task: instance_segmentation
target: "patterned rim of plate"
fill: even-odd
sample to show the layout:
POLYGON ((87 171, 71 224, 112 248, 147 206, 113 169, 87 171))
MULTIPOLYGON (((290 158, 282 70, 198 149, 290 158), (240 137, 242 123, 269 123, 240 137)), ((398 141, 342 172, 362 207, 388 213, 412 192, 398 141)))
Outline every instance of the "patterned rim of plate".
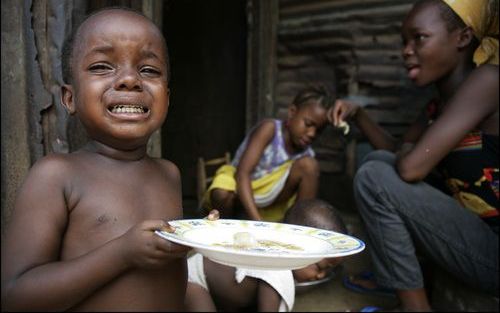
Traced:
POLYGON ((187 244, 195 248, 207 249, 224 253, 234 253, 244 255, 254 255, 274 257, 301 258, 305 257, 310 258, 319 257, 323 258, 344 256, 354 254, 362 251, 365 247, 364 242, 352 236, 331 231, 310 227, 298 225, 281 223, 246 220, 218 219, 220 220, 212 221, 205 219, 184 219, 180 220, 167 221, 172 226, 176 228, 175 233, 170 233, 163 231, 156 231, 157 234, 169 240, 182 244, 187 244), (335 249, 334 253, 284 253, 268 252, 264 253, 256 251, 236 250, 231 250, 223 247, 219 247, 198 242, 183 237, 183 234, 188 231, 199 228, 222 227, 220 226, 229 228, 236 227, 251 229, 262 229, 275 230, 314 237, 330 244, 335 249))

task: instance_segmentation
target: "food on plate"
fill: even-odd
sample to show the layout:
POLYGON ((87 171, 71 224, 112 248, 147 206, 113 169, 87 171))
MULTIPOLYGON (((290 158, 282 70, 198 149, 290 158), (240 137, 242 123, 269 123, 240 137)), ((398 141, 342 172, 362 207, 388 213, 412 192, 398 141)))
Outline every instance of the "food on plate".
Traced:
POLYGON ((342 129, 343 130, 343 134, 346 135, 349 133, 350 127, 348 123, 344 121, 341 121, 338 126, 338 128, 342 129))
POLYGON ((233 243, 226 242, 214 243, 213 245, 217 246, 221 246, 227 248, 247 250, 251 250, 280 251, 284 252, 289 251, 303 251, 304 249, 296 245, 288 243, 284 243, 279 241, 273 240, 257 240, 254 235, 248 232, 238 232, 233 235, 233 243))
POLYGON ((252 247, 257 245, 258 243, 256 239, 251 233, 247 232, 238 232, 233 235, 233 239, 234 245, 239 247, 246 248, 252 247))

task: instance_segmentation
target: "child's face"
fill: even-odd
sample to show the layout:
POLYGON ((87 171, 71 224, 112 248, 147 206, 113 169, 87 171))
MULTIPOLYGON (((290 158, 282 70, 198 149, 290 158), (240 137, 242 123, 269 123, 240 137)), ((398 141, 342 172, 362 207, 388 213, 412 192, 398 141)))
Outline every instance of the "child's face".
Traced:
POLYGON ((146 144, 151 134, 163 124, 168 110, 169 94, 167 75, 166 49, 161 34, 149 20, 132 12, 114 10, 103 12, 87 20, 80 30, 75 40, 72 65, 73 69, 73 84, 63 87, 63 102, 71 113, 76 112, 92 139, 117 148, 133 148, 146 144))
POLYGON ((292 144, 299 149, 303 149, 310 145, 319 135, 327 124, 326 109, 314 102, 306 104, 299 108, 293 104, 289 109, 288 116, 288 128, 292 144))
POLYGON ((403 43, 404 44, 402 52, 406 67, 408 71, 408 77, 418 86, 424 86, 434 82, 440 78, 446 75, 455 67, 457 60, 457 37, 458 31, 449 32, 436 4, 431 4, 422 6, 412 10, 404 21, 402 29, 403 43))
POLYGON ((296 281, 301 282, 313 281, 321 279, 329 275, 333 268, 342 262, 342 258, 340 257, 338 258, 330 258, 322 259, 321 261, 300 269, 293 270, 293 274, 296 281))

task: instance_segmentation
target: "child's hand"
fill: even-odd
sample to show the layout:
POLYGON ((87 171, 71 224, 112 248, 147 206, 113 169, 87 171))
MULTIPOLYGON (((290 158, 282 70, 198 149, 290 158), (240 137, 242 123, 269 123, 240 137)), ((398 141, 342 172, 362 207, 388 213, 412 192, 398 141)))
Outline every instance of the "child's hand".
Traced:
POLYGON ((218 220, 220 216, 219 211, 214 209, 210 211, 206 218, 207 219, 211 221, 218 220))
POLYGON ((329 109, 327 113, 327 118, 335 127, 339 127, 342 122, 349 118, 355 116, 359 108, 359 105, 353 102, 345 100, 340 99, 335 102, 334 106, 329 109))
POLYGON ((122 244, 125 261, 134 267, 147 268, 155 268, 164 266, 174 258, 178 258, 185 257, 187 253, 191 248, 186 246, 180 245, 164 239, 154 233, 157 230, 161 230, 174 233, 175 229, 163 220, 148 220, 137 224, 120 237, 122 244))

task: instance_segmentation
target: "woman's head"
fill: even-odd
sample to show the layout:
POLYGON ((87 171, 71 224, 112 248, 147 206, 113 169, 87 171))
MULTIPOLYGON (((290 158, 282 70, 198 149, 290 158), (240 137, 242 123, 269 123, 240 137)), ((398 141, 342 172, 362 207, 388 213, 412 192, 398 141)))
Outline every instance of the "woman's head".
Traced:
POLYGON ((446 5, 443 10, 445 13, 451 11, 455 14, 452 15, 461 21, 459 27, 469 26, 473 31, 475 39, 475 48, 473 59, 477 66, 485 63, 499 65, 499 59, 498 53, 499 45, 498 41, 499 29, 499 20, 498 16, 499 10, 499 0, 443 0, 446 5))
POLYGON ((472 64, 472 55, 477 45, 472 29, 466 26, 460 18, 442 0, 424 0, 416 3, 403 22, 402 32, 403 42, 403 56, 409 77, 419 86, 424 86, 437 81, 449 75, 461 64, 466 62, 472 64))
POLYGON ((418 86, 424 86, 452 76, 455 71, 467 68, 473 68, 475 64, 489 63, 498 64, 498 0, 422 0, 415 4, 403 22, 402 35, 404 44, 402 53, 409 76, 418 86))
POLYGON ((304 89, 297 94, 289 108, 286 124, 289 133, 292 146, 297 150, 301 150, 310 145, 314 139, 318 136, 327 124, 327 118, 326 113, 328 109, 333 103, 334 99, 325 87, 321 86, 311 86, 304 89))

